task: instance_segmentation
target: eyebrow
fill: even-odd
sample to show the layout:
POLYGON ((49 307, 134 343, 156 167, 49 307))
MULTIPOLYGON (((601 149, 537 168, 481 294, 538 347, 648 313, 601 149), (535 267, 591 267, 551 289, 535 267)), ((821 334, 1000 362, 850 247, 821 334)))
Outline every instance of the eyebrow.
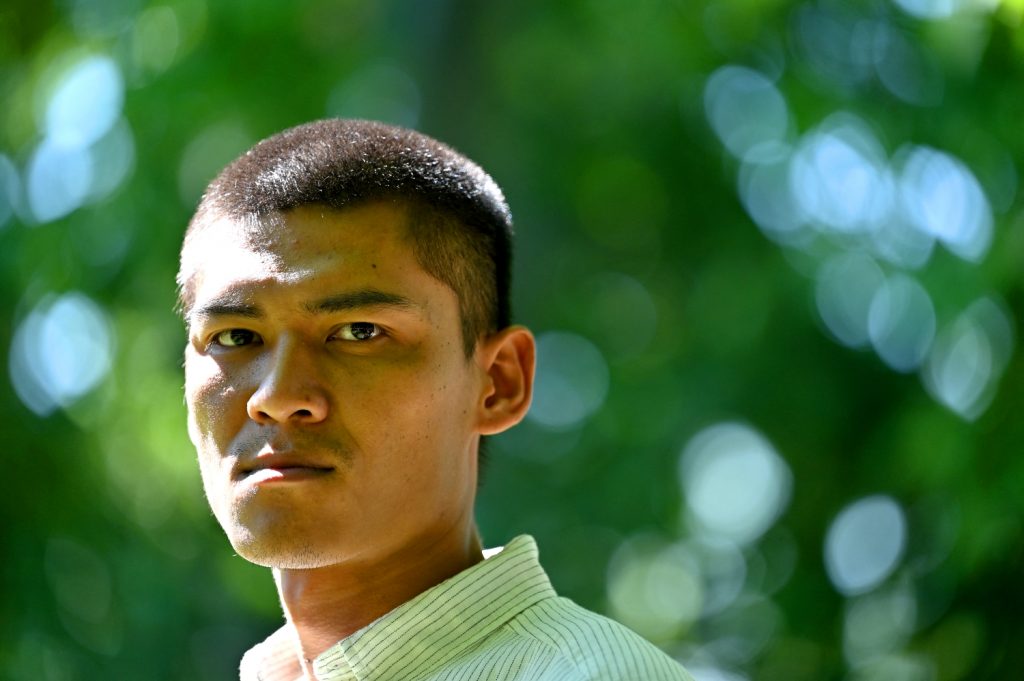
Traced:
POLYGON ((404 308, 419 308, 419 305, 407 297, 374 289, 364 289, 329 296, 305 305, 304 310, 316 314, 341 312, 354 309, 373 307, 404 308))
POLYGON ((189 316, 192 319, 198 318, 203 319, 226 316, 239 317, 253 319, 260 319, 264 316, 262 311, 257 306, 234 300, 229 297, 216 299, 200 307, 193 309, 189 316))
MULTIPOLYGON (((334 313, 370 307, 382 307, 404 309, 418 309, 422 307, 407 297, 374 289, 363 289, 332 295, 303 305, 304 310, 312 314, 334 313)), ((229 295, 211 301, 193 310, 189 316, 193 319, 207 319, 219 317, 238 317, 250 319, 262 319, 265 315, 260 307, 243 301, 234 296, 229 295)))

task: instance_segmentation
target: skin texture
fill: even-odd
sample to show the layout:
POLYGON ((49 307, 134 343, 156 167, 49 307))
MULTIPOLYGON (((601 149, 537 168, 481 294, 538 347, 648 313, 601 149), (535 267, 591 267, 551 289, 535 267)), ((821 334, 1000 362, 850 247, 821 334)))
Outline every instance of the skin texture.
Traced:
POLYGON ((464 355, 457 294, 420 267, 406 239, 407 216, 402 204, 377 202, 339 211, 308 205, 248 227, 228 221, 214 222, 189 247, 196 287, 185 357, 189 433, 197 450, 206 496, 237 554, 272 568, 309 679, 313 677, 308 661, 342 638, 432 586, 482 559, 473 516, 479 436, 503 431, 523 418, 531 400, 535 342, 527 329, 514 326, 479 340, 472 358, 464 355))

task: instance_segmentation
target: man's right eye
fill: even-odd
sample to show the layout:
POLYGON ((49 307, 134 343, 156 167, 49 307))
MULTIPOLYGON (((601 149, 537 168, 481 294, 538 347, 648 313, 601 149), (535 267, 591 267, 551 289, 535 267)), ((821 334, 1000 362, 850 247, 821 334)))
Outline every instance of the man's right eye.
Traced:
POLYGON ((223 347, 240 347, 255 344, 261 342, 260 337, 255 332, 244 329, 230 329, 217 333, 212 339, 212 344, 223 347))

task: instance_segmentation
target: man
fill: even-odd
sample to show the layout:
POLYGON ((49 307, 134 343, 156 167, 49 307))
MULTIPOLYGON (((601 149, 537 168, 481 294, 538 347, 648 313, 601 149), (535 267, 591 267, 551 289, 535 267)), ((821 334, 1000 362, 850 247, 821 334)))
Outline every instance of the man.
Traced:
POLYGON ((539 564, 533 539, 521 536, 485 561, 473 516, 480 438, 506 430, 523 418, 531 400, 535 346, 529 330, 509 324, 510 215, 499 188, 479 167, 447 147, 419 133, 365 121, 327 120, 293 128, 261 142, 225 169, 208 187, 184 239, 179 276, 180 305, 188 327, 185 367, 190 436, 198 452, 204 487, 214 513, 239 556, 273 569, 287 624, 243 657, 241 678, 269 681, 304 679, 414 680, 688 679, 679 665, 629 630, 556 596, 539 564))

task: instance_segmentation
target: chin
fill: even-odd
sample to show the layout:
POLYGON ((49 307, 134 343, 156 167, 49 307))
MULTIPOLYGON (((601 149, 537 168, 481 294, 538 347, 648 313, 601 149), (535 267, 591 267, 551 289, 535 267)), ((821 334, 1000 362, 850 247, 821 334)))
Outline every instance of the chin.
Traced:
POLYGON ((308 541, 296 541, 295 537, 278 538, 258 537, 243 529, 228 534, 235 553, 252 563, 266 567, 281 569, 310 569, 324 567, 335 563, 330 554, 308 541))
POLYGON ((252 503, 236 503, 227 509, 220 523, 230 543, 237 554, 252 563, 270 568, 293 569, 308 569, 322 567, 336 563, 338 528, 328 529, 324 523, 304 517, 299 517, 289 509, 272 508, 252 503))

